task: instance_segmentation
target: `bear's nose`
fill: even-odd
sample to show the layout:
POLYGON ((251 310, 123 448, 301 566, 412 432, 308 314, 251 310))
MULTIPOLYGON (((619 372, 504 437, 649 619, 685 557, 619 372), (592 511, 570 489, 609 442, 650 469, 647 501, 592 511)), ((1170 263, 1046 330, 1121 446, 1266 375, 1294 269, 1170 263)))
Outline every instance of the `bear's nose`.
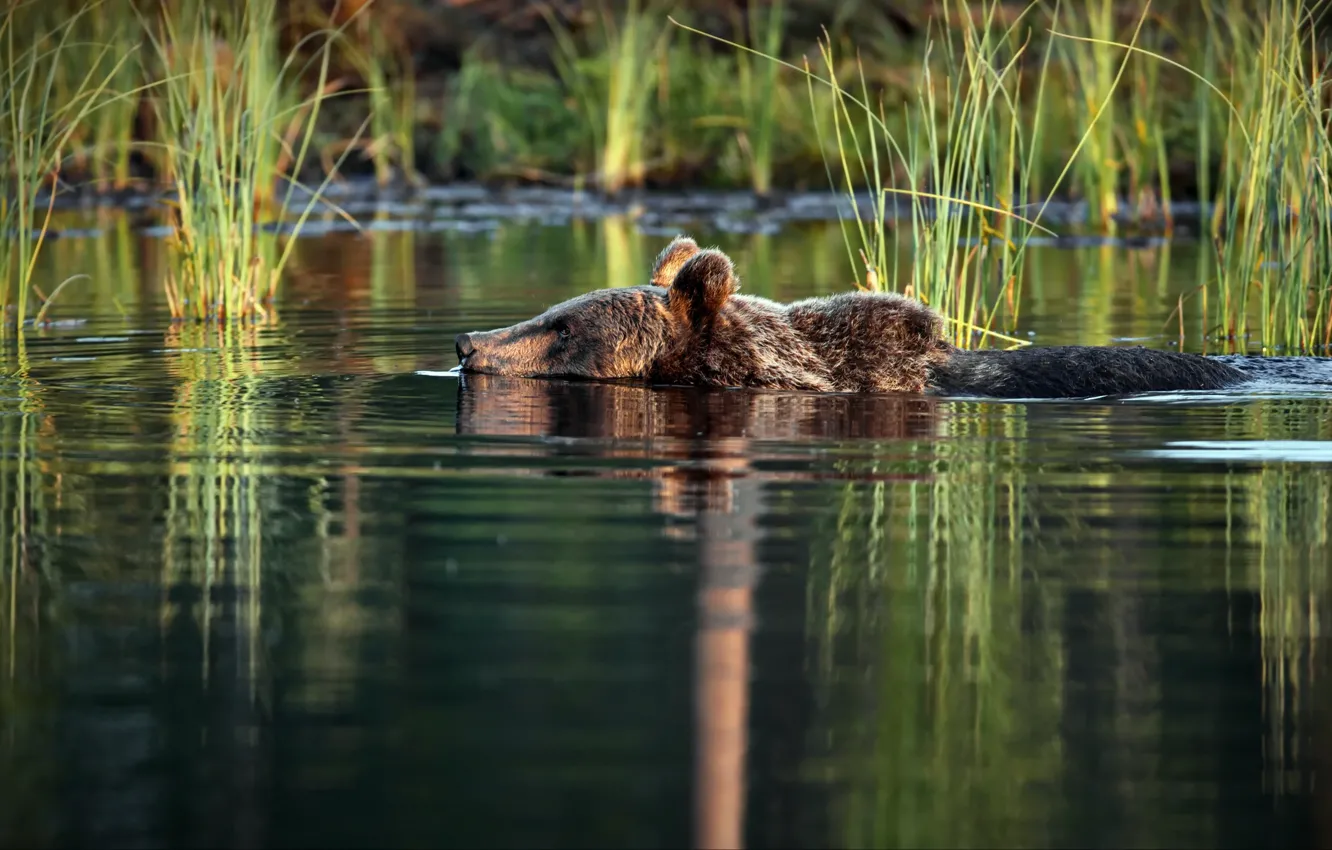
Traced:
POLYGON ((455 345, 457 354, 460 361, 464 360, 474 352, 474 347, 469 334, 464 333, 458 335, 455 339, 455 345))

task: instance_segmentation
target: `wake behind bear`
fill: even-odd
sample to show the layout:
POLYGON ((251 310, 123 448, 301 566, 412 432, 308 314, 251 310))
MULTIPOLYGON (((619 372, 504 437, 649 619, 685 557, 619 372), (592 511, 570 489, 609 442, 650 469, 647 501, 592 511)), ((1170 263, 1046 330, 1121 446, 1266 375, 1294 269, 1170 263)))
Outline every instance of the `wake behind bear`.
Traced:
POLYGON ((1140 348, 1073 346, 974 351, 957 348, 942 338, 942 319, 923 304, 896 294, 858 292, 808 299, 785 305, 765 298, 738 294, 739 282, 731 259, 719 250, 702 250, 691 238, 677 237, 657 256, 648 285, 594 291, 559 304, 530 320, 492 331, 460 334, 455 341, 462 371, 513 376, 640 380, 655 384, 761 388, 834 392, 903 392, 1014 398, 1074 398, 1162 391, 1219 389, 1245 381, 1245 373, 1223 362, 1203 356, 1140 348))

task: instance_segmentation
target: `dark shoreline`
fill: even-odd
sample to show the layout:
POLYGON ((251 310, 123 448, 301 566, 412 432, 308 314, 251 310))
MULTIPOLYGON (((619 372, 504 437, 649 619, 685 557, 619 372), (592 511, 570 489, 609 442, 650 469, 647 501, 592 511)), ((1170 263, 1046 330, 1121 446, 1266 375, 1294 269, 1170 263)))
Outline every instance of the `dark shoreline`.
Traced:
MULTIPOLYGON (((508 222, 530 222, 558 227, 571 221, 629 217, 643 233, 672 237, 684 227, 700 227, 728 233, 774 235, 787 226, 815 222, 854 221, 857 205, 863 218, 873 218, 874 196, 868 192, 857 193, 856 200, 830 191, 789 191, 760 196, 751 191, 702 189, 628 191, 611 196, 596 191, 538 186, 500 186, 462 182, 413 186, 404 184, 380 186, 372 179, 352 178, 329 185, 322 193, 325 199, 303 226, 303 236, 358 229, 338 214, 339 207, 366 230, 397 230, 485 232, 508 222)), ((1123 244, 1155 244, 1165 239, 1195 238, 1209 206, 1194 200, 1173 202, 1169 221, 1160 215, 1144 221, 1126 212, 1117 217, 1118 234, 1102 234, 1090 225, 1086 201, 1055 199, 1046 204, 1040 223, 1060 235, 1032 234, 1032 245, 1123 244)), ((138 188, 100 192, 84 185, 59 190, 53 208, 62 213, 111 209, 140 217, 136 230, 158 235, 167 231, 156 215, 175 191, 138 188)), ((294 190, 285 220, 266 219, 264 228, 287 230, 310 196, 306 190, 294 190)), ((910 198, 889 196, 887 219, 909 227, 911 212, 910 198)), ((48 235, 54 238, 86 238, 98 235, 97 228, 65 228, 48 235)), ((35 208, 44 210, 51 197, 44 191, 36 198, 35 208)), ((1044 201, 1028 204, 1028 217, 1035 216, 1044 201)), ((933 215, 934 202, 921 202, 926 215, 933 215)), ((1125 198, 1122 210, 1132 209, 1125 198)))

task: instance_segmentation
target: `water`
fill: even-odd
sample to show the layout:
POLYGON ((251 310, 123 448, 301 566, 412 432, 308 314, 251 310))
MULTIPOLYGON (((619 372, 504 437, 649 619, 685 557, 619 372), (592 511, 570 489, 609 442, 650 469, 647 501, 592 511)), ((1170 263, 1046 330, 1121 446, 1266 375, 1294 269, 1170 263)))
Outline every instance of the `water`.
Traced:
MULTIPOLYGON (((102 239, 63 241, 47 260, 51 279, 95 268, 95 287, 73 287, 53 312, 68 323, 10 352, 0 393, 0 844, 7 846, 1299 846, 1332 841, 1325 787, 1331 749, 1326 638, 1332 480, 1332 392, 1296 376, 1241 393, 1169 395, 1126 401, 1023 403, 777 393, 666 391, 571 382, 449 377, 453 334, 523 319, 553 301, 610 281, 638 282, 662 241, 615 220, 558 227, 504 225, 486 234, 397 232, 367 238, 338 234, 304 243, 277 323, 227 342, 197 328, 166 330, 155 295, 161 247, 113 226, 102 239)), ((1021 328, 1043 343, 1161 340, 1177 326, 1170 312, 1196 279, 1196 249, 1040 249, 1021 328)), ((749 291, 784 299, 844 289, 845 253, 837 231, 811 227, 768 237, 697 233, 733 254, 749 291)))

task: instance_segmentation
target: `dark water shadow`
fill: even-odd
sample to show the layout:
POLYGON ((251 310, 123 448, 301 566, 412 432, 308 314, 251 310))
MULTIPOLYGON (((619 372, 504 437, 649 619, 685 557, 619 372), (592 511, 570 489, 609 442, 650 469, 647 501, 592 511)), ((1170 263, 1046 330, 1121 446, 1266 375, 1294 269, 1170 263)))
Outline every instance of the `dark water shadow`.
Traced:
MULTIPOLYGON (((468 452, 557 453, 582 452, 613 461, 604 467, 579 464, 576 475, 649 479, 657 513, 678 518, 695 547, 698 569, 693 671, 694 732, 693 795, 695 847, 780 846, 783 835, 855 835, 875 841, 1024 835, 1038 843, 1077 841, 1103 846, 1182 837, 1213 809, 1172 780, 1186 776, 1230 796, 1228 805, 1215 808, 1217 846, 1250 845, 1270 829, 1272 840, 1305 846, 1326 839, 1316 795, 1280 797, 1255 781, 1271 772, 1272 754, 1258 755, 1254 722, 1265 709, 1259 691, 1234 684, 1261 665, 1255 624, 1271 600, 1245 594, 1138 589, 1121 569, 1111 590, 1053 579, 1056 564, 1067 581, 1080 574, 1079 557, 1111 564, 1129 555, 1124 540, 1101 553, 1085 538, 1061 558, 1059 536, 1102 523, 1106 532, 1132 541, 1138 518, 1104 517, 1069 506, 1058 486, 1050 486, 1046 510, 1021 458, 998 464, 985 445, 1000 445, 958 418, 957 408, 1024 410, 1026 404, 979 404, 923 397, 690 390, 470 375, 459 380, 456 425, 459 436, 478 440, 468 452), (798 745, 766 739, 756 716, 803 712, 796 673, 756 691, 755 671, 766 640, 754 641, 761 586, 773 582, 774 551, 762 546, 777 522, 767 484, 844 477, 848 500, 873 506, 859 496, 878 473, 866 466, 808 462, 818 453, 853 451, 860 440, 885 456, 928 444, 927 452, 955 460, 931 470, 897 467, 877 480, 936 480, 956 508, 931 520, 952 569, 1002 569, 999 553, 1011 546, 1014 568, 1037 589, 1011 593, 1022 626, 1009 638, 974 637, 983 654, 1006 651, 1005 641, 1062 642, 1057 676, 1024 682, 1022 666, 1012 668, 1014 694, 990 690, 990 701, 1028 703, 1016 694, 1028 685, 1054 689, 1066 702, 1044 721, 1032 719, 1030 733, 1049 737, 1061 751, 1054 776, 1035 780, 1015 757, 1010 799, 986 815, 956 808, 969 800, 967 734, 957 727, 938 742, 958 760, 927 786, 928 767, 889 758, 861 769, 877 772, 883 787, 935 787, 949 802, 931 804, 945 820, 914 834, 907 810, 863 813, 874 829, 856 834, 853 817, 821 811, 817 795, 833 790, 777 780, 754 764, 783 764, 772 752, 798 745), (1206 714, 1217 734, 1206 755, 1188 756, 1183 732, 1157 740, 1140 736, 1155 723, 1180 723, 1203 687, 1225 687, 1226 707, 1206 714), (960 501, 995 485, 1034 498, 1025 520, 989 509, 974 511, 980 524, 973 529, 960 501), (1171 813, 1152 803, 1134 812, 1134 796, 1162 789, 1189 814, 1171 813), (1159 759, 1170 768, 1165 778, 1138 774, 1159 759), (970 546, 999 547, 972 564, 970 546), (991 538, 980 525, 1002 522, 1008 529, 991 538), (1179 671, 1204 661, 1217 669, 1179 671), (760 815, 746 810, 760 801, 768 807, 760 815), (781 799, 800 801, 782 814, 781 799), (1020 540, 1034 535, 1024 557, 1020 540), (1188 625, 1175 624, 1172 606, 1188 625)), ((933 603, 909 593, 867 591, 875 546, 855 535, 874 535, 869 511, 850 520, 842 586, 830 599, 856 588, 894 610, 880 626, 892 635, 886 655, 873 663, 885 669, 912 670, 911 654, 959 639, 945 626, 932 638, 918 636, 913 625, 933 603)), ((1032 428, 1104 415, 1124 425, 1168 411, 1105 401, 1032 409, 1032 428)), ((972 716, 939 693, 914 736, 926 739, 935 722, 972 716)), ((887 694, 880 718, 847 719, 850 727, 908 721, 913 711, 887 694)), ((1306 731, 1317 755, 1302 761, 1303 781, 1323 765, 1326 737, 1306 731)), ((829 638, 830 654, 846 652, 847 634, 829 638)), ((1325 662, 1310 660, 1310 680, 1325 679, 1325 662)), ((915 686, 914 673, 899 681, 904 700, 915 686)), ((797 651, 784 662, 810 665, 810 656, 797 651)), ((571 474, 546 465, 530 475, 571 474)), ((982 592, 1006 599, 1002 583, 982 592)), ((1032 717, 1039 717, 1041 698, 1031 697, 1032 717)), ((879 621, 872 605, 861 624, 879 621)), ((987 786, 997 778, 974 768, 987 786)), ((992 729, 988 747, 1003 745, 992 729)), ((940 670, 956 663, 941 655, 940 670)))
POLYGON ((764 443, 840 439, 903 440, 930 439, 938 430, 935 400, 908 396, 835 396, 649 388, 602 383, 554 381, 469 375, 460 380, 457 423, 459 434, 558 440, 572 438, 610 443, 603 451, 620 462, 651 458, 662 464, 644 470, 609 469, 596 475, 652 478, 657 512, 685 519, 695 542, 699 569, 694 667, 695 754, 694 767, 694 847, 735 848, 744 846, 751 664, 751 636, 755 620, 755 596, 760 578, 759 543, 764 510, 760 482, 815 478, 815 472, 760 470, 764 443))

